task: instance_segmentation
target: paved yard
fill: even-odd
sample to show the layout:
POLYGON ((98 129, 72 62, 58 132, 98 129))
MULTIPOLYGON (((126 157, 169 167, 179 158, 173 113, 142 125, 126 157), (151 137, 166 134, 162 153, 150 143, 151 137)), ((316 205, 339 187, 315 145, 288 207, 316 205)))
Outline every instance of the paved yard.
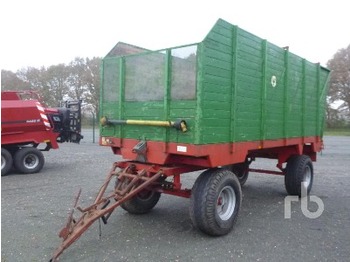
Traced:
MULTIPOLYGON (((209 237, 194 229, 191 224, 188 212, 189 200, 164 194, 155 208, 149 214, 138 216, 130 215, 120 208, 114 212, 107 225, 102 225, 102 236, 99 240, 98 223, 94 224, 79 240, 62 254, 60 261, 288 261, 350 261, 350 137, 325 137, 326 147, 314 165, 315 171, 314 185, 311 194, 320 198, 324 204, 325 210, 319 218, 311 219, 304 216, 298 203, 292 203, 291 219, 284 219, 284 200, 287 195, 284 186, 283 177, 251 173, 247 182, 243 189, 243 205, 233 232, 223 237, 209 237)), ((45 152, 46 164, 41 173, 30 175, 11 174, 1 178, 1 262, 38 261, 48 261, 56 247, 61 243, 57 234, 66 221, 67 214, 73 203, 75 195, 81 187, 82 191, 80 206, 84 207, 92 202, 112 163, 119 158, 111 153, 110 149, 93 144, 91 139, 84 140, 80 145, 64 144, 57 150, 45 152)), ((266 160, 258 160, 252 166, 257 167, 273 167, 276 163, 266 160)), ((190 187, 199 173, 183 175, 184 183, 190 187)), ((318 207, 313 203, 309 203, 310 211, 318 207)))

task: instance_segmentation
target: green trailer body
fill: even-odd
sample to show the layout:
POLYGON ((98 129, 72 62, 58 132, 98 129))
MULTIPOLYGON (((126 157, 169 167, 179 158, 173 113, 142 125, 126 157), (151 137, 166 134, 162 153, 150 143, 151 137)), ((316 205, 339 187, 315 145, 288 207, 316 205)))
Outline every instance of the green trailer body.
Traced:
POLYGON ((201 43, 155 51, 146 51, 134 55, 122 56, 106 56, 103 61, 102 70, 101 114, 111 119, 162 120, 166 121, 185 120, 188 126, 187 132, 183 133, 176 130, 152 126, 114 125, 101 127, 101 136, 152 141, 171 142, 198 145, 227 143, 247 141, 258 141, 304 137, 322 137, 329 70, 317 64, 312 63, 290 52, 285 48, 281 48, 221 19, 220 18, 201 43))
POLYGON ((316 161, 316 153, 322 149, 322 136, 329 70, 290 53, 287 48, 281 48, 223 20, 219 19, 202 42, 194 44, 155 51, 129 46, 123 50, 112 49, 102 62, 102 85, 100 107, 101 118, 100 145, 112 147, 113 153, 122 155, 123 160, 114 163, 93 204, 85 209, 77 207, 79 192, 65 227, 59 232, 64 241, 55 251, 51 261, 56 261, 60 254, 73 243, 96 221, 101 219, 105 224, 118 205, 131 214, 147 214, 157 203, 162 193, 190 198, 190 217, 194 226, 207 234, 217 236, 229 233, 236 221, 242 201, 241 185, 246 182, 250 171, 284 176, 286 191, 291 195, 305 196, 311 190, 313 179, 313 166, 312 161, 316 161), (277 159, 277 171, 250 168, 250 164, 257 158, 277 159), (204 169, 190 190, 182 186, 180 178, 182 174, 204 169), (115 186, 111 193, 107 193, 108 186, 115 177, 115 186), (73 219, 73 213, 75 209, 83 213, 79 219, 73 219))

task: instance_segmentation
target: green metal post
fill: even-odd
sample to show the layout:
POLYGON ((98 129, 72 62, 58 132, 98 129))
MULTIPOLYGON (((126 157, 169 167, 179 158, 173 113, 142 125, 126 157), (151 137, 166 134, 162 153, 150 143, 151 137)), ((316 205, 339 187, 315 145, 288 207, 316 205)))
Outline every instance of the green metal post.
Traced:
POLYGON ((267 86, 266 84, 267 80, 266 76, 267 72, 267 40, 263 40, 262 43, 262 56, 263 60, 262 69, 262 79, 261 98, 261 113, 260 138, 261 140, 265 140, 265 131, 266 111, 266 90, 267 86))
MULTIPOLYGON (((320 101, 317 101, 316 116, 316 134, 319 135, 320 135, 320 129, 321 131, 320 124, 320 101)), ((320 65, 318 65, 317 70, 317 97, 320 98, 320 65)))
MULTIPOLYGON (((172 63, 171 50, 169 49, 166 50, 165 69, 164 67, 165 73, 165 80, 164 84, 165 88, 164 103, 164 118, 162 119, 169 119, 170 108, 171 90, 171 72, 172 68, 171 61, 172 63)), ((168 142, 169 142, 169 129, 166 129, 165 132, 165 141, 168 142)))
POLYGON ((231 142, 235 142, 236 140, 236 123, 237 121, 236 116, 236 112, 237 104, 236 106, 237 98, 236 100, 237 94, 237 74, 236 76, 237 70, 237 61, 238 39, 238 26, 233 26, 232 35, 232 59, 231 76, 232 74, 231 81, 231 118, 230 133, 229 137, 231 142))
MULTIPOLYGON (((123 119, 124 115, 124 110, 125 92, 125 58, 121 57, 120 56, 119 63, 119 95, 120 93, 119 102, 119 119, 123 119)), ((119 128, 119 137, 123 137, 123 128, 121 125, 119 128)))
POLYGON ((306 87, 306 61, 304 58, 302 61, 302 91, 301 95, 302 103, 302 112, 301 129, 302 132, 301 135, 303 138, 305 135, 305 122, 306 116, 305 118, 306 104, 306 87))
POLYGON ((197 101, 196 107, 195 126, 195 133, 194 140, 195 144, 199 144, 200 142, 200 136, 202 132, 201 126, 202 112, 202 108, 203 104, 202 101, 202 97, 203 87, 202 89, 203 81, 203 67, 201 59, 201 54, 203 54, 203 43, 199 43, 201 44, 198 44, 197 73, 197 81, 196 86, 197 92, 197 97, 196 101, 197 101))
POLYGON ((288 111, 289 105, 288 97, 289 77, 289 52, 288 48, 285 49, 284 60, 285 73, 284 78, 284 89, 283 96, 284 94, 283 109, 283 134, 284 138, 287 138, 288 134, 287 121, 288 123, 288 115, 289 109, 288 111))
MULTIPOLYGON (((105 63, 103 59, 102 62, 100 66, 100 72, 101 86, 100 90, 99 105, 99 111, 103 116, 103 108, 102 104, 103 106, 104 90, 104 63, 105 63)), ((100 129, 100 135, 102 132, 102 126, 100 129)))

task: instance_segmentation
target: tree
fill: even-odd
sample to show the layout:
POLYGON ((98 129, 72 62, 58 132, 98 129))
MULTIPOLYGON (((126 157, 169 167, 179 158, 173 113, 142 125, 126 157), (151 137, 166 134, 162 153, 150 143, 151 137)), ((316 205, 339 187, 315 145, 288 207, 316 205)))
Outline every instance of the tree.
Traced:
POLYGON ((350 45, 346 48, 340 49, 333 57, 333 58, 329 60, 327 64, 328 68, 332 70, 330 81, 329 100, 330 104, 331 103, 338 100, 342 100, 342 103, 338 109, 344 111, 348 113, 350 117, 350 45))
POLYGON ((29 86, 14 73, 15 72, 5 70, 1 70, 1 90, 24 90, 29 88, 29 86))
POLYGON ((77 99, 83 99, 84 103, 92 106, 96 114, 98 113, 99 103, 99 96, 100 76, 99 71, 101 60, 101 58, 95 57, 92 59, 87 58, 85 59, 78 57, 69 64, 69 70, 70 74, 68 80, 70 87, 70 97, 77 99))
POLYGON ((87 93, 85 98, 87 103, 91 104, 97 116, 98 114, 99 107, 100 85, 100 72, 101 58, 97 57, 93 57, 92 59, 86 58, 86 68, 84 78, 83 78, 87 86, 87 93))
POLYGON ((77 99, 84 99, 85 88, 86 90, 85 84, 83 80, 83 77, 85 69, 85 61, 83 58, 77 57, 72 61, 70 62, 69 67, 68 65, 70 74, 69 75, 68 80, 70 87, 70 92, 69 94, 72 98, 77 99))
POLYGON ((48 68, 43 76, 44 78, 45 88, 49 93, 49 97, 46 98, 51 102, 47 102, 54 106, 58 106, 60 103, 68 93, 69 91, 69 82, 68 84, 69 71, 66 65, 62 64, 57 64, 59 65, 53 65, 48 68))
MULTIPOLYGON (((41 67, 40 69, 32 67, 27 67, 17 71, 16 75, 24 82, 25 82, 28 87, 27 90, 31 90, 36 92, 41 98, 42 102, 43 102, 48 106, 56 106, 55 101, 53 101, 51 91, 47 86, 47 71, 45 67, 41 67)), ((14 90, 18 90, 16 87, 14 90)))
POLYGON ((326 109, 326 124, 327 128, 340 128, 344 127, 345 123, 344 119, 342 119, 340 115, 338 110, 332 107, 330 103, 328 101, 326 109))
POLYGON ((15 73, 11 72, 12 71, 1 70, 1 86, 2 90, 30 90, 35 91, 41 96, 42 100, 47 106, 54 107, 59 106, 60 102, 68 97, 75 99, 82 99, 85 106, 91 111, 97 115, 99 106, 100 82, 100 68, 101 58, 97 57, 90 59, 77 57, 67 65, 63 64, 53 65, 47 68, 44 67, 38 68, 31 67, 23 68, 15 73))

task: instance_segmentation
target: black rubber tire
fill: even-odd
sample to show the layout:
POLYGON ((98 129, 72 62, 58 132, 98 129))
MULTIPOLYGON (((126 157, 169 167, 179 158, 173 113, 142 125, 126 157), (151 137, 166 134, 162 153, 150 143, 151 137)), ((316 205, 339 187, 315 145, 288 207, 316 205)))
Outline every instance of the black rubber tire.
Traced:
POLYGON ((3 148, 1 148, 1 176, 6 176, 12 167, 13 163, 13 159, 11 154, 7 149, 3 148))
POLYGON ((242 200, 242 196, 241 187, 237 177, 230 171, 224 168, 219 169, 209 169, 202 173, 197 179, 192 189, 192 192, 190 200, 190 217, 194 226, 206 234, 214 236, 219 236, 227 234, 231 231, 237 219, 242 200), (224 190, 231 191, 234 195, 234 199, 232 198, 228 206, 224 206, 224 204, 220 204, 219 201, 226 202, 222 200, 224 190), (223 208, 228 208, 228 211, 224 211, 225 218, 217 212, 219 205, 223 208))
POLYGON ((249 174, 249 164, 245 163, 237 163, 239 164, 234 164, 225 166, 222 168, 225 168, 229 170, 234 173, 237 177, 241 186, 243 186, 246 182, 248 178, 249 174))
POLYGON ((147 191, 145 190, 136 195, 135 197, 121 204, 121 207, 128 212, 132 214, 143 214, 147 213, 152 209, 153 209, 160 199, 161 193, 154 191, 147 191))
POLYGON ((41 151, 36 148, 30 147, 26 147, 19 149, 14 155, 14 165, 17 170, 22 173, 26 174, 30 174, 39 172, 43 167, 45 162, 44 157, 41 151))
POLYGON ((285 186, 286 190, 289 195, 296 195, 301 196, 301 183, 304 181, 308 181, 307 194, 309 194, 311 190, 313 181, 313 165, 311 160, 309 156, 305 155, 294 155, 288 159, 286 168, 285 181, 285 186))

